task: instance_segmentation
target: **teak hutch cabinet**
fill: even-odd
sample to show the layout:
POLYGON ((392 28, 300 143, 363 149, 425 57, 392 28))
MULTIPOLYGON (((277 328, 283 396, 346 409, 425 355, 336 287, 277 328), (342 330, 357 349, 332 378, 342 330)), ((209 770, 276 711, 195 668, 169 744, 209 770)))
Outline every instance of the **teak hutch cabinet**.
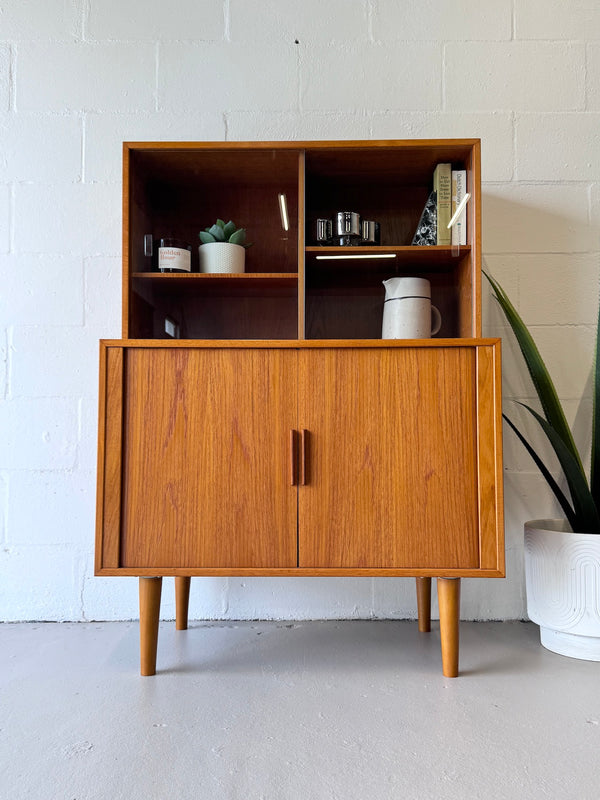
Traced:
POLYGON ((443 670, 448 677, 457 675, 460 577, 503 577, 504 571, 499 340, 481 338, 480 140, 409 140, 403 141, 235 143, 133 143, 124 145, 123 340, 101 341, 96 574, 140 576, 141 674, 155 674, 161 576, 176 576, 177 628, 185 629, 191 576, 416 576, 420 630, 429 630, 431 577, 438 579, 443 670), (469 193, 466 247, 415 247, 410 244, 439 161, 466 170, 469 193), (444 324, 436 339, 382 341, 383 279, 402 274, 428 277, 444 324), (198 231, 223 216, 247 228, 250 242, 244 274, 199 274, 197 256, 198 231), (314 221, 348 208, 380 223, 381 244, 367 247, 315 246, 314 221), (192 243, 192 273, 159 273, 143 247, 148 237, 171 236, 192 243), (288 230, 280 213, 279 195, 287 200, 288 230))

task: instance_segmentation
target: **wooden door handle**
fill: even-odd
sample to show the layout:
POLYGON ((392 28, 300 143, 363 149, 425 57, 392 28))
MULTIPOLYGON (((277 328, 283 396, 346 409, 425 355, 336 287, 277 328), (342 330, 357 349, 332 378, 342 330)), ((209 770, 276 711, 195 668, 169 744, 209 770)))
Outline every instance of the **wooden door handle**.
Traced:
POLYGON ((309 430, 302 429, 300 433, 301 442, 300 453, 300 478, 299 483, 303 486, 308 483, 308 450, 309 430))
POLYGON ((289 446, 289 455, 290 477, 290 485, 295 486, 297 483, 297 456, 296 449, 297 431, 290 429, 289 446))
POLYGON ((289 440, 289 455, 290 485, 307 485, 309 478, 309 464, 308 460, 309 456, 309 431, 304 429, 299 432, 291 428, 289 440), (298 436, 300 439, 300 446, 298 454, 298 436))

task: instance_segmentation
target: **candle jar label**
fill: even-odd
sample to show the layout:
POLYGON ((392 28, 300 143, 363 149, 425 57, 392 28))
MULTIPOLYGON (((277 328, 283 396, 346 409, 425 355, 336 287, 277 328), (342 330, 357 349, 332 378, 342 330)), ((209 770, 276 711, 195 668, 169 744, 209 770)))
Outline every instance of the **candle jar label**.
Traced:
POLYGON ((191 272, 191 252, 187 249, 175 247, 159 247, 158 252, 158 265, 160 271, 174 271, 191 272))

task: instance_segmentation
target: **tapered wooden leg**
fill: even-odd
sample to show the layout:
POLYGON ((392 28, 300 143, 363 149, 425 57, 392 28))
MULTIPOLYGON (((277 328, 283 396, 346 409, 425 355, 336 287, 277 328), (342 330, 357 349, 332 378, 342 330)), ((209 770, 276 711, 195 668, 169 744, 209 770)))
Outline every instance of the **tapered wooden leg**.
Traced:
POLYGON ((187 630, 188 626, 188 617, 189 599, 191 578, 187 576, 180 577, 178 575, 175 579, 176 609, 176 630, 187 630))
POLYGON ((459 630, 460 608, 460 578, 438 578, 437 582, 440 619, 440 628, 443 674, 447 677, 457 677, 459 660, 459 630))
POLYGON ((156 674, 156 664, 159 622, 162 578, 150 578, 140 577, 139 582, 140 616, 140 642, 141 676, 150 676, 156 674))
POLYGON ((431 632, 431 577, 417 577, 416 582, 418 613, 418 626, 419 632, 431 632))

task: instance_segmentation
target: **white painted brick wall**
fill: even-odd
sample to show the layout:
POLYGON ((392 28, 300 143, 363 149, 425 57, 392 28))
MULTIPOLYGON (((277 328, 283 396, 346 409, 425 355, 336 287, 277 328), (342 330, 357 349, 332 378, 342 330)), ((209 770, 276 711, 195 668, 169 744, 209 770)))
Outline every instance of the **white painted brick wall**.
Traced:
MULTIPOLYGON (((78 422, 79 409, 77 399, 69 397, 51 397, 44 396, 36 398, 17 398, 0 400, 0 462, 2 469, 35 470, 73 469, 75 465, 79 427, 78 422)), ((9 344, 9 357, 13 360, 12 344, 9 344)), ((69 509, 65 507, 65 522, 67 522, 69 509)), ((12 541, 12 531, 8 530, 8 541, 12 541)), ((41 516, 40 525, 44 522, 41 516)), ((10 395, 10 379, 8 390, 10 395)))
POLYGON ((227 42, 190 43, 182 42, 160 44, 158 51, 158 109, 180 114, 195 102, 198 110, 210 112, 259 108, 269 111, 284 110, 297 103, 298 91, 298 71, 296 47, 293 43, 274 40, 268 48, 246 41, 235 45, 227 42), (227 80, 218 80, 220 75, 227 76, 227 80))
POLYGON ((333 42, 367 42, 369 38, 368 12, 370 4, 365 0, 329 0, 325 2, 308 1, 300 4, 295 0, 229 0, 230 15, 229 30, 229 37, 232 42, 248 41, 249 30, 253 41, 265 43, 275 41, 307 43, 323 47, 333 42))
POLYGON ((13 397, 58 397, 63 394, 72 397, 79 397, 93 392, 97 374, 97 348, 85 329, 64 326, 51 328, 43 325, 34 326, 17 326, 13 328, 11 355, 11 392, 13 397))
POLYGON ((240 141, 263 140, 292 140, 296 139, 311 140, 334 139, 367 139, 371 137, 371 114, 365 111, 349 112, 331 112, 327 113, 310 111, 272 112, 249 111, 227 113, 227 131, 229 139, 240 141))
POLYGON ((90 39, 97 40, 157 41, 172 40, 186 40, 205 41, 223 38, 226 18, 224 3, 220 0, 179 0, 175 3, 150 2, 141 7, 138 0, 93 0, 90 4, 89 15, 86 22, 86 30, 90 39))
POLYGON ((593 230, 596 231, 600 228, 600 181, 591 185, 590 194, 590 223, 593 230))
POLYGON ((399 110, 441 110, 442 44, 433 42, 392 44, 379 42, 357 45, 353 43, 348 46, 335 45, 324 48, 311 43, 299 46, 302 83, 302 108, 308 110, 331 111, 342 111, 352 108, 399 110))
POLYGON ((50 115, 46 113, 23 113, 0 114, 0 138, 2 142, 2 157, 0 161, 0 181, 4 183, 11 182, 52 183, 73 183, 81 180, 81 166, 82 118, 74 115, 50 115))
POLYGON ((516 147, 517 153, 515 177, 519 181, 540 181, 585 182, 600 180, 600 113, 580 113, 566 112, 564 113, 521 114, 516 123, 516 147), (543 131, 543 146, 539 147, 539 131, 543 131))
POLYGON ((589 185, 584 182, 572 183, 547 183, 527 184, 514 181, 488 186, 483 198, 483 225, 484 247, 487 252, 524 252, 531 253, 540 252, 555 253, 588 252, 598 250, 598 231, 591 226, 588 219, 589 199, 589 185))
POLYGON ((0 218, 3 222, 0 226, 0 253, 8 253, 10 249, 10 229, 12 220, 11 209, 11 187, 8 185, 0 185, 0 218))
POLYGON ((63 255, 56 256, 21 254, 12 253, 7 255, 0 255, 0 272, 2 276, 2 285, 0 293, 0 319, 3 325, 58 326, 71 325, 82 326, 84 321, 84 305, 83 259, 77 256, 63 255))
POLYGON ((446 103, 449 108, 468 111, 498 110, 529 111, 585 110, 585 45, 579 42, 532 42, 516 41, 506 42, 478 41, 474 42, 449 42, 445 48, 445 81, 446 103))
POLYGON ((600 44, 596 43, 587 45, 587 61, 586 106, 589 111, 600 111, 600 44))
POLYGON ((566 40, 573 40, 600 39, 600 5, 593 0, 571 0, 567 3, 562 0, 515 0, 515 28, 517 37, 521 39, 566 40))
POLYGON ((598 314, 598 299, 591 287, 597 287, 600 282, 600 260, 596 254, 586 253, 546 253, 518 256, 519 282, 520 312, 529 326, 559 326, 567 321, 595 327, 598 314), (569 291, 564 291, 567 283, 569 291), (545 279, 540 281, 540 275, 545 279))
MULTIPOLYGON (((123 619, 137 616, 137 581, 93 577, 98 338, 120 336, 121 148, 122 140, 210 140, 482 137, 484 258, 525 316, 551 366, 578 443, 589 438, 590 389, 589 382, 600 273, 600 6, 585 0, 448 0, 441 2, 378 0, 180 0, 175 4, 149 0, 3 0, 0 21, 0 615, 4 619, 123 619)), ((214 579, 193 582, 191 616, 214 618, 411 616, 415 614, 414 582, 392 579, 214 579)), ((468 618, 515 618, 524 615, 522 523, 527 518, 561 513, 525 452, 507 431, 505 439, 507 581, 464 581, 463 615, 468 618)), ((505 323, 484 285, 483 301, 485 333, 504 335, 504 406, 514 417, 525 419, 511 399, 530 398, 533 392, 505 323)), ((172 590, 167 581, 162 614, 174 614, 172 590)))
POLYGON ((25 253, 97 255, 101 254, 118 255, 121 250, 121 191, 119 185, 98 183, 44 184, 23 183, 15 185, 14 245, 16 253, 25 253))
POLYGON ((16 102, 18 110, 65 112, 69 111, 152 110, 155 102, 155 49, 152 44, 106 43, 27 43, 20 44, 18 49, 16 79, 16 102))
POLYGON ((84 291, 85 299, 83 309, 86 329, 97 334, 99 338, 121 338, 121 275, 121 257, 101 256, 84 259, 84 291))
POLYGON ((0 113, 9 110, 10 104, 10 86, 12 74, 11 71, 11 51, 10 46, 4 43, 0 43, 0 113))
POLYGON ((94 525, 94 473, 82 470, 27 470, 15 471, 10 480, 10 502, 7 515, 7 527, 12 531, 11 544, 19 547, 32 546, 63 545, 78 546, 80 530, 90 530, 94 525), (65 509, 68 509, 69 525, 65 525, 65 509))
POLYGON ((0 33, 2 39, 15 42, 37 40, 66 40, 75 38, 80 34, 82 19, 80 0, 21 0, 21 2, 7 2, 3 4, 2 11, 0 33))
POLYGON ((373 4, 373 34, 375 38, 385 41, 393 40, 401 42, 418 40, 423 41, 434 41, 507 40, 511 38, 512 28, 512 4, 503 0, 486 0, 485 4, 477 0, 456 0, 452 2, 423 2, 419 4, 389 0, 381 0, 373 4))

